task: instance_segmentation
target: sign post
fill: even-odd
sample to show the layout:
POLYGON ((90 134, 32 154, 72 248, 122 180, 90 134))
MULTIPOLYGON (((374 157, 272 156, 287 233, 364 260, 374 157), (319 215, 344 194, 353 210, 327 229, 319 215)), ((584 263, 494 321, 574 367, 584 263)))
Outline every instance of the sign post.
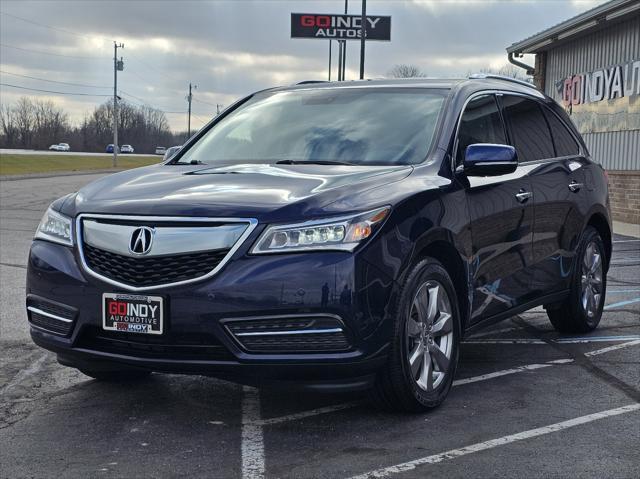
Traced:
MULTIPOLYGON (((361 42, 361 53, 360 78, 364 78, 364 49, 365 41, 391 41, 391 16, 366 15, 366 0, 363 0, 363 8, 362 15, 334 14, 291 13, 291 38, 308 39, 338 40, 344 42, 351 40, 361 42)), ((343 43, 343 63, 346 50, 346 43, 343 43)), ((338 78, 344 80, 344 73, 338 78)))

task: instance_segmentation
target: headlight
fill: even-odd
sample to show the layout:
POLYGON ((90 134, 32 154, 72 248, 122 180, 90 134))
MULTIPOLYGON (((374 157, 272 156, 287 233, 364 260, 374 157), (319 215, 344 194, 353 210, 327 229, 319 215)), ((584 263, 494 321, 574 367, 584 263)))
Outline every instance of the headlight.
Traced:
POLYGON ((35 235, 35 239, 41 239, 70 246, 73 246, 72 225, 72 220, 69 218, 61 214, 56 212, 49 207, 42 218, 35 235))
POLYGON ((273 226, 269 227, 260 237, 252 250, 253 254, 301 251, 324 250, 336 250, 351 251, 363 240, 371 236, 376 228, 380 226, 389 213, 390 207, 384 207, 371 211, 351 216, 302 223, 293 225, 273 226))

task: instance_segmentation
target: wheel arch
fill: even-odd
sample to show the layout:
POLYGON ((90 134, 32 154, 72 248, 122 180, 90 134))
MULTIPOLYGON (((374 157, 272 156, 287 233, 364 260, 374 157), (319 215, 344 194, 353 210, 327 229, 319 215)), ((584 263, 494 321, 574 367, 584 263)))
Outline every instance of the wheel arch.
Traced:
POLYGON ((605 247, 606 261, 606 270, 608 270, 612 254, 612 232, 609 223, 604 215, 599 212, 594 212, 589 218, 585 226, 590 226, 594 227, 602 239, 605 247))
POLYGON ((440 262, 450 276, 454 286, 462 321, 461 330, 463 334, 469 322, 471 301, 470 294, 468 267, 462 256, 454 244, 452 236, 446 233, 435 235, 420 245, 415 254, 412 263, 414 264, 427 257, 432 258, 440 262))

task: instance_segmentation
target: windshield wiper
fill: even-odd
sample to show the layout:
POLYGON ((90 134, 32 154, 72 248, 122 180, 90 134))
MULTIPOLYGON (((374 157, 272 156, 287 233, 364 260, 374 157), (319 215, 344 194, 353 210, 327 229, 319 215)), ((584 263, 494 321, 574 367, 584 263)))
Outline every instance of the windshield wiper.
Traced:
POLYGON ((282 159, 284 160, 279 160, 275 162, 275 164, 284 165, 297 165, 304 164, 327 165, 332 165, 355 166, 360 166, 353 163, 339 161, 327 160, 302 160, 282 159))

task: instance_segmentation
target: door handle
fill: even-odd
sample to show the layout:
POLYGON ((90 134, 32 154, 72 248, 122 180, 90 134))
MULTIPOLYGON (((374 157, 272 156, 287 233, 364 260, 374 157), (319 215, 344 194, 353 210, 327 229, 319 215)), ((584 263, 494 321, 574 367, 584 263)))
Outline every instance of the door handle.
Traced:
POLYGON ((573 180, 569 183, 568 188, 573 192, 578 192, 584 185, 583 183, 579 183, 574 180, 573 180))
POLYGON ((524 189, 520 189, 520 190, 515 196, 517 200, 521 203, 525 202, 532 197, 533 197, 533 193, 525 190, 524 189))

